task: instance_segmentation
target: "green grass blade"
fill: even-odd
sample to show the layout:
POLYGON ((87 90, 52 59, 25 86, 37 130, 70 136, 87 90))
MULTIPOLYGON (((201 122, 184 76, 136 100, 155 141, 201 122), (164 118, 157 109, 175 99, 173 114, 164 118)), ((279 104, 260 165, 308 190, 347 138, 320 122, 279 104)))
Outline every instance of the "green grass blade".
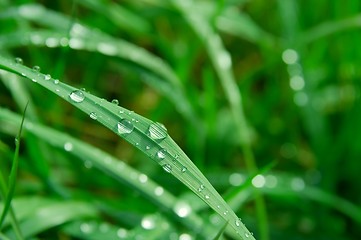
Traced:
MULTIPOLYGON (((193 210, 189 204, 182 200, 177 201, 177 198, 144 174, 132 168, 123 162, 116 159, 110 155, 83 142, 68 135, 50 128, 34 123, 27 121, 25 127, 27 131, 33 134, 43 141, 63 150, 65 147, 69 153, 80 158, 84 161, 99 169, 103 172, 121 183, 129 186, 130 188, 135 189, 159 207, 176 216, 183 225, 195 232, 199 232, 201 236, 205 237, 213 234, 213 232, 193 210), (179 215, 179 210, 183 207, 189 209, 189 214, 185 217, 179 215)), ((0 120, 7 125, 11 123, 17 123, 21 120, 17 115, 7 110, 0 108, 0 120)))
POLYGON ((133 112, 123 108, 91 94, 77 89, 61 82, 59 80, 49 79, 45 75, 9 60, 0 56, 0 67, 25 77, 40 85, 69 102, 87 114, 93 119, 99 122, 130 143, 152 159, 162 167, 166 172, 170 173, 178 179, 225 219, 240 237, 251 236, 247 228, 242 224, 237 216, 199 170, 173 140, 168 136, 166 128, 159 123, 155 123, 133 112))
MULTIPOLYGON (((21 135, 24 123, 26 110, 28 106, 28 104, 26 104, 23 114, 18 133, 15 139, 15 145, 16 147, 12 165, 9 178, 9 185, 7 190, 8 190, 6 194, 5 203, 0 220, 0 230, 2 226, 6 216, 11 207, 11 203, 15 189, 15 185, 17 177, 17 174, 19 162, 19 157, 20 143, 21 135)), ((22 239, 22 235, 19 229, 20 228, 15 227, 14 229, 17 237, 21 239, 22 239)), ((16 223, 16 219, 12 213, 11 215, 16 223)), ((3 182, 2 185, 2 189, 5 187, 3 182)))

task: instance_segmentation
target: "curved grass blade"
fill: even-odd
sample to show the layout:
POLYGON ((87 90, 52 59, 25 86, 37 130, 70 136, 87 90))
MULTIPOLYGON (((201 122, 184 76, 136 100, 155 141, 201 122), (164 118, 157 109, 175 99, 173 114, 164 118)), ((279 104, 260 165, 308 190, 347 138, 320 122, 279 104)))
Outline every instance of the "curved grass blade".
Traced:
POLYGON ((87 114, 93 119, 99 122, 130 143, 152 159, 157 163, 167 172, 172 174, 225 219, 239 236, 241 238, 245 238, 245 236, 251 236, 248 230, 209 182, 200 171, 172 139, 168 135, 166 128, 159 123, 155 123, 148 119, 128 110, 93 95, 70 86, 57 80, 51 79, 47 79, 46 75, 30 69, 0 56, 0 66, 4 69, 23 76, 35 82, 69 102, 87 114))
MULTIPOLYGON (((20 140, 24 123, 26 110, 28 106, 28 104, 26 104, 23 114, 18 133, 15 139, 15 145, 16 147, 12 165, 9 178, 9 184, 7 194, 6 192, 5 203, 0 220, 0 230, 2 226, 5 218, 7 214, 11 207, 11 203, 15 189, 15 185, 17 177, 17 175, 19 160, 20 140)), ((18 238, 22 239, 22 235, 20 230, 17 226, 17 222, 16 219, 12 213, 11 215, 12 217, 16 227, 14 229, 15 233, 18 238)))
MULTIPOLYGON (((147 176, 132 168, 123 162, 118 160, 106 153, 68 135, 45 126, 27 121, 25 126, 26 130, 46 142, 60 149, 66 149, 70 154, 78 157, 84 161, 99 169, 106 174, 123 184, 125 184, 138 191, 162 209, 176 216, 183 225, 195 232, 199 232, 202 237, 204 238, 215 233, 208 226, 204 224, 201 218, 199 217, 188 203, 182 200, 177 201, 177 198, 162 187, 154 182, 147 176), (187 214, 184 215, 180 213, 186 208, 187 214)), ((15 114, 9 111, 0 108, 0 115, 2 123, 16 123, 20 121, 20 118, 15 114)))

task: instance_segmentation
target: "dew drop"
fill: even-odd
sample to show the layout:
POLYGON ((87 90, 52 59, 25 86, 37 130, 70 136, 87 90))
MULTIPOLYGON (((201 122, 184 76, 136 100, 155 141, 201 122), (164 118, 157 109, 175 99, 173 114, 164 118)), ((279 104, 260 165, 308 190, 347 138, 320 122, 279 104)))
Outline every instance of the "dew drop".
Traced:
POLYGON ((110 102, 116 105, 120 104, 118 103, 120 102, 116 99, 114 99, 110 102))
POLYGON ((182 165, 181 172, 184 173, 187 171, 187 167, 183 166, 182 165))
POLYGON ((121 121, 117 123, 117 130, 119 134, 128 134, 132 132, 134 128, 134 126, 129 120, 123 119, 121 121))
POLYGON ((18 64, 23 65, 23 59, 18 57, 15 58, 15 63, 18 64))
POLYGON ((82 91, 78 90, 76 90, 72 91, 69 95, 70 99, 74 102, 76 103, 80 103, 84 101, 85 97, 84 93, 82 91))
POLYGON ((38 81, 34 78, 32 78, 33 83, 34 82, 36 82, 38 81))
POLYGON ((68 152, 69 152, 73 150, 73 144, 70 142, 66 142, 64 145, 64 150, 68 152))
POLYGON ((156 122, 157 123, 153 123, 149 126, 148 133, 148 134, 152 139, 157 140, 161 140, 165 139, 168 135, 167 130, 163 124, 156 122))
POLYGON ((168 164, 165 164, 162 166, 165 171, 169 173, 172 171, 172 166, 168 164))
POLYGON ((164 191, 163 187, 159 186, 157 186, 154 190, 154 194, 157 196, 161 196, 164 192, 164 191))
POLYGON ((51 75, 50 74, 46 74, 45 76, 44 74, 44 80, 48 81, 49 80, 51 79, 51 75))
POLYGON ((198 189, 198 192, 202 192, 205 188, 206 187, 202 184, 201 184, 198 189))
POLYGON ((82 223, 80 226, 80 228, 81 232, 85 233, 89 233, 92 232, 92 226, 91 228, 90 224, 86 223, 82 223))
POLYGON ((246 233, 245 232, 245 237, 248 238, 249 238, 250 234, 246 233))
POLYGON ((240 225, 240 220, 238 218, 235 222, 235 224, 238 228, 240 225))
POLYGON ((165 159, 167 151, 166 149, 163 149, 159 150, 156 154, 156 159, 159 161, 161 161, 165 159))
POLYGON ((54 79, 54 84, 59 84, 59 80, 58 79, 54 79))
POLYGON ((120 110, 119 113, 122 114, 124 113, 124 110, 120 110))
POLYGON ((95 112, 91 112, 89 115, 91 119, 96 120, 97 120, 97 114, 95 112))
POLYGON ((40 72, 40 67, 36 65, 37 66, 33 66, 32 70, 35 72, 38 72, 36 73, 40 72))
POLYGON ((145 148, 146 150, 150 150, 150 146, 147 145, 145 148))
POLYGON ((205 196, 204 194, 204 196, 206 200, 210 199, 210 196, 206 194, 205 196))

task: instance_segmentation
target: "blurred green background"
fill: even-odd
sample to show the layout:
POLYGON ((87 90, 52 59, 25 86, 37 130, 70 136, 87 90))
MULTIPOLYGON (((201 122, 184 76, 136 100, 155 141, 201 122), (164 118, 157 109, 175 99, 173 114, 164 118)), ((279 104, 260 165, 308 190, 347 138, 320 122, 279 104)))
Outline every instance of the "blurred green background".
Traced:
MULTIPOLYGON (((361 113, 360 109, 361 47, 361 2, 357 0, 340 1, 279 0, 263 1, 256 0, 184 1, 138 0, 119 1, 101 0, 55 1, 0 0, 0 54, 11 58, 20 57, 27 66, 39 65, 42 71, 71 85, 82 88, 108 100, 118 99, 120 105, 167 126, 169 133, 221 194, 232 199, 232 192, 246 182, 244 189, 258 188, 264 197, 270 239, 361 239, 361 188, 358 182, 361 171, 361 113), (126 42, 123 56, 113 56, 111 49, 91 49, 91 43, 101 41, 81 29, 77 33, 88 37, 84 42, 68 41, 76 21, 112 40, 126 42), (243 109, 248 131, 246 144, 235 129, 237 124, 221 77, 229 72, 242 99, 238 103, 243 109), (209 32, 218 35, 226 53, 216 52, 219 70, 213 60, 209 32), (244 180, 259 173, 245 163, 245 153, 241 146, 249 145, 260 173, 252 182, 244 180), (143 52, 135 52, 134 45, 158 58, 143 60, 143 52), (154 59, 161 61, 171 72, 160 69, 154 59), (169 83, 172 79, 172 75, 179 83, 179 89, 169 83), (55 40, 50 36, 62 36, 63 42, 55 40), (224 71, 221 66, 230 66, 230 72, 224 71), (189 111, 182 111, 182 105, 188 106, 189 111)), ((40 196, 54 198, 92 199, 104 203, 111 202, 119 211, 130 212, 137 217, 157 211, 156 207, 130 189, 123 187, 94 168, 85 168, 64 151, 51 148, 30 134, 22 149, 16 196, 40 196), (38 155, 44 158, 47 166, 39 166, 38 155), (30 147, 32 142, 41 142, 42 147, 30 147)), ((51 93, 23 80, 27 93, 34 103, 33 110, 38 122, 69 134, 108 152, 149 176, 165 188, 180 198, 190 192, 173 178, 165 174, 145 156, 115 135, 51 93)), ((8 76, 0 73, 0 106, 21 114, 26 96, 14 95, 8 76)), ((10 170, 15 131, 2 126, 0 134, 1 170, 5 173, 10 170)), ((252 193, 237 212, 256 237, 261 236, 252 193)), ((44 239, 55 234, 61 239, 74 239, 55 227, 44 232, 44 239)), ((114 217, 104 214, 103 220, 118 224, 114 217)))

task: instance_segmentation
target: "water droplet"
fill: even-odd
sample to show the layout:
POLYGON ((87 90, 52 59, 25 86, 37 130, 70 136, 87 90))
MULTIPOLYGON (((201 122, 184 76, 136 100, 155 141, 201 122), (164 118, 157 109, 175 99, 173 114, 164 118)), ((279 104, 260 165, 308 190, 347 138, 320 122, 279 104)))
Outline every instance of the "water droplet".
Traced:
POLYGON ((147 145, 145 148, 146 150, 150 150, 150 146, 147 145))
POLYGON ((227 215, 229 211, 227 210, 223 212, 223 215, 227 215))
POLYGON ((204 196, 206 200, 210 199, 210 196, 206 194, 205 196, 204 194, 204 196))
POLYGON ((122 114, 124 113, 124 110, 120 110, 119 113, 122 114))
POLYGON ((110 102, 116 105, 120 104, 118 103, 120 102, 116 99, 114 99, 110 102))
POLYGON ((58 79, 54 79, 54 84, 58 84, 59 82, 59 80, 58 79))
POLYGON ((148 180, 148 176, 144 174, 140 174, 138 178, 141 183, 146 183, 148 180))
POLYGON ((51 79, 51 75, 50 74, 46 74, 45 76, 44 74, 44 80, 48 80, 47 81, 51 79))
POLYGON ((149 230, 154 228, 155 226, 155 222, 153 217, 151 216, 147 216, 143 218, 141 222, 141 226, 145 229, 148 229, 149 230))
POLYGON ((86 223, 82 223, 80 226, 80 228, 81 232, 85 233, 89 233, 92 232, 92 226, 91 228, 90 224, 86 223))
POLYGON ((72 151, 73 148, 73 144, 70 142, 66 142, 64 145, 64 150, 68 152, 72 151))
POLYGON ((32 79, 33 82, 37 82, 37 80, 33 78, 32 79))
POLYGON ((97 118, 97 114, 95 112, 91 112, 89 115, 91 119, 96 120, 97 118))
POLYGON ((70 99, 74 102, 77 103, 83 102, 85 98, 85 96, 83 92, 79 90, 75 90, 73 91, 69 94, 70 99))
POLYGON ((173 209, 174 211, 179 217, 184 218, 188 216, 192 211, 192 210, 191 206, 187 203, 183 201, 178 201, 174 207, 173 209))
POLYGON ((18 64, 22 65, 23 63, 23 59, 18 57, 15 58, 15 63, 18 64))
POLYGON ((91 161, 85 161, 84 163, 84 167, 88 169, 92 168, 93 164, 91 161))
POLYGON ((245 233, 245 237, 248 238, 249 238, 250 234, 249 233, 245 233))
POLYGON ((148 134, 152 139, 157 140, 161 140, 165 139, 168 135, 167 130, 164 125, 161 125, 163 124, 156 122, 158 123, 153 123, 149 126, 148 133, 148 134))
POLYGON ((240 225, 240 220, 238 218, 235 222, 235 224, 238 228, 240 225))
POLYGON ((184 173, 187 171, 187 167, 183 166, 182 165, 181 172, 184 173))
POLYGON ((40 72, 40 67, 36 65, 37 66, 33 66, 32 70, 35 72, 38 72, 36 73, 40 72))
POLYGON ((201 184, 198 189, 198 192, 202 192, 205 188, 206 187, 202 184, 201 184))
POLYGON ((161 195, 165 192, 164 191, 163 187, 159 186, 155 188, 154 193, 156 196, 160 196, 161 195))
POLYGON ((123 119, 121 121, 117 123, 117 130, 119 134, 128 134, 132 132, 134 128, 134 126, 129 120, 123 119))
POLYGON ((162 166, 165 171, 169 173, 172 171, 172 166, 168 164, 165 164, 162 166))
POLYGON ((159 161, 161 161, 165 159, 167 151, 166 149, 163 149, 159 150, 156 154, 156 159, 159 161))

